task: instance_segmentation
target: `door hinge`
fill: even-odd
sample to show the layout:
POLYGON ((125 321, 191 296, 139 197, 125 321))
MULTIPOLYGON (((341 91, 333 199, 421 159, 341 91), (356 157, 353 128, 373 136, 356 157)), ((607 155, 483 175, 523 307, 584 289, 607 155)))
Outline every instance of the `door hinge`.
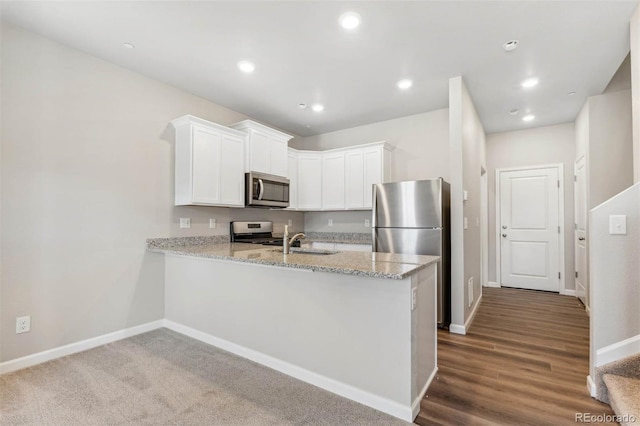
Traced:
POLYGON ((558 233, 560 234, 561 233, 561 229, 559 225, 558 227, 558 233))
POLYGON ((575 274, 575 278, 578 278, 578 271, 576 271, 575 274))
POLYGON ((578 181, 577 180, 577 175, 574 175, 574 182, 578 181))
POLYGON ((558 179, 557 183, 557 187, 560 188, 560 182, 558 179))
POLYGON ((561 274, 562 273, 558 272, 558 279, 561 279, 561 274))
POLYGON ((577 229, 577 224, 574 224, 574 229, 578 230, 577 229))

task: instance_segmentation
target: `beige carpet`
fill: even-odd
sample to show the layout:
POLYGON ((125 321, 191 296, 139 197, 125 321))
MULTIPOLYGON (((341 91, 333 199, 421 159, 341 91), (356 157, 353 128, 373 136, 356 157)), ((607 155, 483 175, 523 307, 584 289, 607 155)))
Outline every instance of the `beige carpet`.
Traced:
POLYGON ((609 374, 605 374, 603 378, 608 390, 608 394, 611 407, 616 414, 627 417, 625 419, 621 419, 620 424, 624 426, 634 424, 640 419, 640 379, 620 376, 609 374))
POLYGON ((403 425, 407 423, 252 362, 166 329, 161 329, 13 373, 0 376, 0 425, 262 425, 403 425))

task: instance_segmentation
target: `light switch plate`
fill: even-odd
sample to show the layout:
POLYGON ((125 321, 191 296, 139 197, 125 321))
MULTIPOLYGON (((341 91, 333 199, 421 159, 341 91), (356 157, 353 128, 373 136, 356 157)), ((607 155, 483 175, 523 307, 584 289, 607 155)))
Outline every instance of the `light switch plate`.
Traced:
POLYGON ((212 229, 216 228, 217 225, 216 220, 215 218, 210 218, 209 223, 209 228, 212 229))
POLYGON ((463 227, 465 230, 468 229, 468 218, 466 217, 464 217, 463 223, 463 227))
POLYGON ((609 233, 612 235, 627 235, 626 224, 626 215, 609 215, 610 222, 610 226, 609 233))
POLYGON ((467 190, 463 190, 463 200, 466 201, 468 200, 468 192, 467 190))

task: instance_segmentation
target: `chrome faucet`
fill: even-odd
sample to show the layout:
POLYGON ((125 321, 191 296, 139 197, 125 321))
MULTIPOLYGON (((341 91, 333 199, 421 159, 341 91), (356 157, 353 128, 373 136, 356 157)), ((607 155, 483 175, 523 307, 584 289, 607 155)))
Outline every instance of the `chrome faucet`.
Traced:
POLYGON ((292 244, 294 244, 297 239, 301 238, 305 238, 305 234, 303 233, 298 233, 293 236, 294 237, 289 238, 288 225, 285 225, 285 228, 283 238, 283 254, 288 255, 286 254, 290 254, 290 248, 292 244))

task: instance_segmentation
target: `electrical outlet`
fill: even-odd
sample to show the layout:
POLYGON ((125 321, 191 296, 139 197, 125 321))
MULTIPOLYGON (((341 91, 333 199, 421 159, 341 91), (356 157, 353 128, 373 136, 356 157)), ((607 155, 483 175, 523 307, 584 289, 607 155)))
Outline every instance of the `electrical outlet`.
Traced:
POLYGON ((191 226, 191 219, 189 218, 180 218, 180 228, 190 228, 191 226))
POLYGON ((288 221, 288 226, 291 227, 292 225, 292 221, 290 218, 288 221))
POLYGON ((474 296, 473 284, 474 280, 472 276, 468 281, 468 305, 469 307, 472 305, 474 296))
POLYGON ((415 308, 417 303, 417 287, 415 287, 411 289, 411 309, 412 311, 416 309, 415 308))
POLYGON ((216 220, 215 218, 210 218, 209 223, 209 228, 211 229, 215 229, 217 225, 216 220))
POLYGON ((333 226, 333 221, 332 219, 328 219, 328 226, 331 227, 333 226))
POLYGON ((366 227, 370 227, 370 219, 364 219, 364 226, 366 227))
POLYGON ((463 222, 463 227, 465 230, 468 229, 468 218, 466 217, 464 217, 463 222))
POLYGON ((17 317, 16 320, 16 334, 24 333, 30 331, 30 316, 25 316, 23 317, 17 317))

